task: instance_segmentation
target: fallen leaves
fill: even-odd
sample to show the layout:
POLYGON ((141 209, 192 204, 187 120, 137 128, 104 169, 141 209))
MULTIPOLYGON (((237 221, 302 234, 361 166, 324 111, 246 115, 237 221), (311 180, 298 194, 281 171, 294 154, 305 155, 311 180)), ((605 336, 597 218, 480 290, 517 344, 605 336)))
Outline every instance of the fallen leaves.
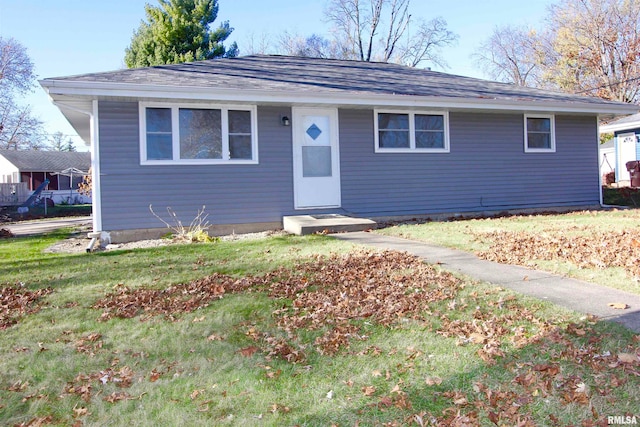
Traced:
MULTIPOLYGON (((169 319, 175 319, 176 314, 192 312, 197 309, 208 306, 213 300, 220 299, 227 292, 233 292, 246 289, 256 283, 242 279, 238 279, 218 273, 186 284, 181 284, 162 289, 151 289, 147 288, 131 289, 123 285, 119 285, 115 293, 111 293, 95 303, 92 307, 104 310, 99 320, 105 321, 114 317, 123 318, 131 318, 143 314, 147 316, 163 315, 169 319)), ((205 320, 197 318, 196 321, 205 320)))
POLYGON ((258 351, 260 350, 260 348, 256 346, 248 346, 250 347, 246 347, 239 350, 238 351, 242 356, 246 357, 250 357, 258 351))
POLYGON ((40 299, 53 292, 53 288, 45 288, 33 291, 27 290, 20 284, 13 286, 8 286, 0 287, 0 330, 5 329, 15 324, 24 316, 38 312, 41 308, 40 299))
POLYGON ((19 423, 14 425, 14 427, 39 427, 48 425, 57 424, 52 416, 45 416, 43 417, 37 417, 30 420, 26 422, 19 423))
POLYGON ((443 379, 439 377, 427 377, 425 380, 426 385, 430 386, 441 385, 443 381, 443 379))
POLYGON ((611 302, 613 303, 608 303, 608 306, 614 309, 623 310, 630 308, 628 307, 630 306, 625 303, 617 302, 611 302))
POLYGON ((73 409, 73 418, 78 418, 83 417, 89 415, 88 408, 84 407, 79 407, 75 406, 73 409))
POLYGON ((77 352, 87 354, 92 358, 103 346, 102 335, 98 333, 91 333, 82 337, 75 342, 75 347, 77 352))
MULTIPOLYGON (((497 425, 534 426, 540 424, 529 411, 542 399, 546 402, 555 401, 562 405, 575 405, 589 408, 589 417, 580 424, 587 426, 606 425, 606 419, 596 411, 594 398, 607 398, 614 388, 624 386, 631 376, 640 377, 638 370, 640 366, 640 349, 630 352, 620 352, 616 356, 600 348, 602 337, 587 323, 579 325, 571 322, 565 328, 555 327, 549 330, 536 341, 536 347, 540 353, 545 355, 546 363, 532 363, 524 361, 512 361, 501 367, 514 374, 512 381, 504 381, 495 387, 485 385, 483 381, 475 381, 472 387, 473 393, 454 390, 443 392, 453 406, 447 408, 434 425, 457 426, 462 418, 476 419, 478 416, 487 418, 497 425)), ((551 413, 550 418, 553 425, 559 425, 557 416, 551 413)))
POLYGON ((0 228, 0 239, 7 238, 11 238, 16 236, 11 232, 11 230, 4 228, 0 228))
POLYGON ((300 264, 293 270, 281 269, 271 274, 270 295, 275 298, 290 298, 293 306, 288 310, 279 310, 276 314, 279 318, 279 326, 287 332, 292 333, 301 328, 312 329, 328 329, 313 343, 322 354, 332 355, 349 346, 349 342, 354 339, 365 339, 351 321, 368 319, 382 325, 390 325, 404 318, 421 319, 431 303, 451 298, 460 289, 461 281, 449 273, 441 271, 424 263, 418 258, 405 253, 389 251, 381 252, 360 251, 345 255, 319 256, 314 261, 300 264))
POLYGON ((619 353, 617 357, 618 357, 618 361, 625 364, 632 364, 640 362, 640 359, 638 355, 630 353, 619 353))
POLYGON ((621 267, 632 277, 640 277, 640 265, 637 261, 640 257, 640 230, 634 229, 621 231, 605 231, 590 230, 587 236, 572 235, 568 233, 554 232, 533 233, 522 231, 498 231, 476 234, 477 239, 483 241, 488 240, 491 244, 490 248, 477 254, 481 258, 507 264, 530 265, 532 259, 552 261, 558 260, 570 262, 580 268, 590 268, 601 269, 611 267, 621 267))
POLYGON ((365 386, 361 388, 362 393, 366 396, 372 396, 376 391, 376 387, 369 385, 370 386, 365 386))
MULTIPOLYGON (((278 319, 278 326, 290 336, 296 336, 296 330, 303 328, 311 330, 324 329, 323 333, 315 339, 314 344, 321 354, 332 355, 347 347, 352 339, 366 339, 352 322, 356 320, 369 319, 383 325, 390 325, 404 318, 422 319, 430 303, 452 298, 457 292, 462 282, 451 274, 437 269, 424 263, 418 258, 409 254, 391 251, 380 252, 360 251, 344 255, 319 256, 311 261, 302 262, 290 269, 281 268, 262 276, 248 276, 240 279, 218 273, 186 284, 175 285, 165 289, 132 289, 120 284, 115 291, 95 303, 92 308, 104 309, 99 320, 107 320, 114 317, 129 318, 142 315, 144 319, 157 314, 175 321, 177 315, 193 311, 206 306, 226 293, 240 292, 254 287, 266 289, 272 298, 288 298, 292 300, 291 308, 278 309, 274 314, 278 319)), ((262 335, 256 330, 249 329, 246 334, 251 340, 263 342, 267 355, 280 357, 293 363, 298 363, 306 359, 304 352, 283 339, 262 335)), ((246 348, 239 351, 245 358, 254 354, 246 348)), ((213 335, 208 339, 215 340, 217 336, 213 335)), ((202 316, 193 321, 203 321, 202 316)))
POLYGON ((567 404, 572 403, 576 403, 582 405, 588 405, 590 401, 589 394, 588 396, 586 385, 581 378, 574 376, 568 378, 564 381, 559 384, 559 388, 563 389, 562 396, 562 400, 567 404))
POLYGON ((107 396, 104 397, 103 400, 110 403, 116 403, 120 401, 133 399, 128 393, 124 392, 113 392, 107 396))
MULTIPOLYGON (((76 376, 73 381, 67 383, 64 389, 64 393, 80 396, 85 402, 89 402, 93 396, 96 386, 104 387, 108 384, 114 384, 119 388, 129 388, 132 384, 134 375, 134 371, 128 366, 124 366, 117 370, 111 367, 102 371, 87 374, 81 373, 76 376)), ((104 400, 113 403, 122 400, 129 399, 128 395, 118 392, 114 392, 104 400)))
MULTIPOLYGON (((600 349, 590 322, 570 323, 561 327, 540 318, 501 288, 484 292, 480 286, 460 295, 466 283, 405 253, 360 251, 345 255, 321 256, 259 276, 239 278, 218 274, 165 289, 131 289, 120 286, 93 306, 104 311, 102 319, 139 316, 143 321, 159 314, 170 320, 208 305, 230 293, 259 290, 278 301, 268 323, 250 319, 238 326, 241 344, 233 350, 237 357, 255 358, 243 362, 261 367, 259 382, 275 386, 284 377, 317 367, 311 364, 347 349, 355 342, 366 340, 370 324, 400 327, 406 323, 423 325, 467 348, 456 350, 468 355, 488 370, 504 370, 504 384, 484 385, 481 378, 473 378, 466 384, 455 375, 451 376, 434 364, 435 370, 420 371, 433 350, 419 345, 388 349, 383 345, 360 345, 346 356, 375 358, 376 364, 366 369, 366 377, 349 373, 319 393, 328 406, 352 400, 366 400, 363 410, 401 414, 406 424, 453 426, 478 425, 486 420, 498 425, 531 426, 540 422, 532 408, 544 399, 590 409, 596 396, 606 396, 613 388, 627 385, 640 376, 637 344, 624 348, 600 349), (408 412, 422 400, 416 393, 433 395, 435 407, 446 408, 435 414, 408 412), (546 356, 533 363, 518 358, 519 350, 533 344, 546 356), (276 369, 270 358, 276 358, 295 364, 310 363, 304 367, 276 369), (393 356, 397 364, 385 366, 383 358, 393 356), (501 361, 502 356, 512 353, 517 356, 501 361), (593 379, 584 372, 594 372, 593 379)), ((134 399, 125 389, 135 382, 147 381, 160 387, 171 380, 170 369, 129 363, 133 367, 145 370, 136 375, 131 368, 115 364, 106 370, 79 375, 65 387, 64 392, 83 404, 100 399, 111 404, 134 399)), ((235 331, 225 331, 223 336, 206 329, 210 316, 200 311, 186 326, 198 329, 198 339, 210 346, 235 343, 235 331)), ((206 395, 204 384, 193 383, 181 396, 200 412, 215 412, 216 406, 206 395)), ((102 334, 85 333, 68 341, 78 353, 104 355, 102 334)), ((280 416, 292 410, 276 397, 262 404, 259 410, 280 416)), ((15 393, 30 393, 28 383, 14 381, 15 393)), ((236 395, 231 390, 220 393, 225 398, 236 395)), ((75 417, 86 416, 81 406, 75 417)), ((386 425, 404 425, 394 420, 386 425)), ((28 351, 17 346, 15 352, 28 351)))
POLYGON ((28 381, 23 382, 22 380, 15 381, 12 385, 7 388, 8 391, 17 392, 21 392, 25 390, 28 387, 29 383, 28 381))
POLYGON ((212 334, 207 337, 208 342, 209 341, 223 341, 224 339, 223 337, 216 334, 212 334))
POLYGON ((292 410, 288 407, 277 403, 275 403, 270 406, 269 411, 274 414, 279 413, 288 413, 292 410))

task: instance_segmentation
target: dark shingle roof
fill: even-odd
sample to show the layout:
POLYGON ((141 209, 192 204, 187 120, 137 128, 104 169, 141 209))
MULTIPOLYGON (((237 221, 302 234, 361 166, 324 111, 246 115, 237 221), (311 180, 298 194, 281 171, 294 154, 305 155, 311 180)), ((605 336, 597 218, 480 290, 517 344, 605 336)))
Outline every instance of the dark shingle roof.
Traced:
POLYGON ((26 172, 59 172, 72 167, 87 172, 91 165, 91 156, 89 152, 71 152, 49 151, 28 151, 6 150, 0 150, 0 156, 4 157, 14 165, 21 171, 26 172))
POLYGON ((369 94, 416 96, 470 99, 486 99, 531 102, 562 102, 601 105, 606 104, 621 105, 617 103, 599 99, 531 88, 403 66, 397 64, 267 55, 255 55, 246 57, 216 59, 204 61, 72 76, 47 79, 43 80, 43 86, 48 81, 61 81, 155 85, 172 87, 249 90, 327 95, 334 94, 348 95, 369 94))

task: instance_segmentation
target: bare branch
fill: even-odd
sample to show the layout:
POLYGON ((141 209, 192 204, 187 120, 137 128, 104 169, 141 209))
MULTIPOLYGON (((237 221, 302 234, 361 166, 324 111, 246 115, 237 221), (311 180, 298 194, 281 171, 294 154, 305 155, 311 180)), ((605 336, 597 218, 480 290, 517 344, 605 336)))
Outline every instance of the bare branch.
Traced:
POLYGON ((42 148, 43 132, 41 121, 31 115, 31 111, 29 106, 19 106, 9 97, 0 97, 0 148, 17 150, 31 148, 42 148))
POLYGON ((549 30, 549 40, 545 46, 545 69, 544 80, 546 84, 563 90, 587 94, 624 102, 639 102, 640 76, 640 0, 564 0, 551 8, 547 22, 549 30))
POLYGON ((438 65, 444 64, 439 52, 442 47, 453 44, 457 40, 457 36, 446 29, 446 23, 441 17, 419 25, 416 34, 411 36, 408 31, 413 18, 409 10, 410 0, 330 0, 325 13, 327 21, 331 23, 335 42, 341 46, 342 57, 370 61, 377 60, 399 62, 414 66, 424 62, 432 62, 438 65))
POLYGON ((386 62, 390 60, 394 53, 396 45, 407 29, 410 21, 411 16, 408 11, 409 5, 409 0, 393 0, 391 5, 390 20, 388 27, 388 32, 385 44, 384 53, 384 61, 386 62))
POLYGON ((427 62, 434 64, 442 68, 447 68, 447 65, 441 56, 441 51, 443 47, 454 45, 458 41, 458 36, 447 29, 447 23, 443 18, 437 17, 428 22, 421 22, 415 35, 410 37, 405 48, 401 50, 399 57, 401 62, 412 67, 416 67, 422 63, 427 62))
POLYGON ((535 31, 506 26, 507 27, 496 28, 490 38, 483 42, 477 50, 473 57, 481 68, 493 79, 512 83, 522 86, 528 86, 535 85, 536 81, 535 72, 541 64, 538 59, 537 40, 535 31))
POLYGON ((24 47, 13 38, 5 39, 0 37, 0 91, 4 94, 16 92, 22 94, 31 91, 34 86, 36 76, 35 76, 32 63, 24 47))

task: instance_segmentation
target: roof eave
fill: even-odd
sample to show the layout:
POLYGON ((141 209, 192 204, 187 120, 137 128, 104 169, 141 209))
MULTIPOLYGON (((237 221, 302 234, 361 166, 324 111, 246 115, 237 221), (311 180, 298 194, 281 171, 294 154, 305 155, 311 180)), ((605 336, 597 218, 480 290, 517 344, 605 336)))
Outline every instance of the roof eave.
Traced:
POLYGON ((636 121, 626 123, 603 125, 600 126, 600 133, 610 133, 627 130, 635 129, 640 128, 640 120, 636 121))
POLYGON ((637 113, 639 108, 633 104, 562 101, 536 100, 524 98, 487 98, 418 96, 398 94, 377 94, 357 92, 329 92, 319 93, 312 90, 306 91, 284 91, 247 89, 243 90, 205 87, 181 87, 162 85, 103 82, 95 82, 46 79, 39 82, 52 98, 60 95, 95 99, 109 97, 156 99, 204 100, 223 102, 309 104, 326 104, 344 106, 409 107, 429 106, 431 108, 454 109, 472 109, 487 110, 586 113, 619 116, 637 113))

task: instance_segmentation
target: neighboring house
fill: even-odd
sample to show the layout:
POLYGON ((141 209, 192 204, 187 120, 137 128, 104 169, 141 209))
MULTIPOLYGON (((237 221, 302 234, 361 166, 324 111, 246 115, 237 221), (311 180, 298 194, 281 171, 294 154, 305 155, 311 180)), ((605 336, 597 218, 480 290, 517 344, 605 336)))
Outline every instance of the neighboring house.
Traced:
POLYGON ((600 168, 600 173, 603 178, 603 184, 604 182, 604 176, 611 172, 615 172, 616 166, 615 145, 613 139, 599 146, 600 168))
MULTIPOLYGON (((635 160, 640 160, 640 113, 629 116, 620 118, 605 125, 600 126, 600 133, 614 133, 613 148, 613 167, 616 173, 616 182, 625 181, 629 181, 630 177, 629 173, 626 168, 626 163, 635 160)), ((606 150, 605 146, 601 146, 601 150, 606 150)))
POLYGON ((22 182, 27 183, 29 191, 34 191, 48 178, 50 182, 46 188, 55 203, 91 203, 91 198, 78 193, 78 185, 83 181, 83 175, 76 174, 72 175, 64 173, 64 171, 73 168, 86 173, 91 165, 91 154, 86 152, 37 151, 0 150, 0 183, 17 183, 22 182))
POLYGON ((261 55, 44 79, 40 83, 77 131, 93 147, 94 229, 115 242, 158 232, 163 225, 149 213, 149 204, 159 213, 169 206, 187 223, 204 204, 218 230, 248 231, 282 226, 282 216, 338 213, 366 217, 410 216, 424 214, 498 211, 510 209, 597 205, 601 202, 598 166, 598 119, 636 113, 636 106, 411 68, 393 64, 261 55))

